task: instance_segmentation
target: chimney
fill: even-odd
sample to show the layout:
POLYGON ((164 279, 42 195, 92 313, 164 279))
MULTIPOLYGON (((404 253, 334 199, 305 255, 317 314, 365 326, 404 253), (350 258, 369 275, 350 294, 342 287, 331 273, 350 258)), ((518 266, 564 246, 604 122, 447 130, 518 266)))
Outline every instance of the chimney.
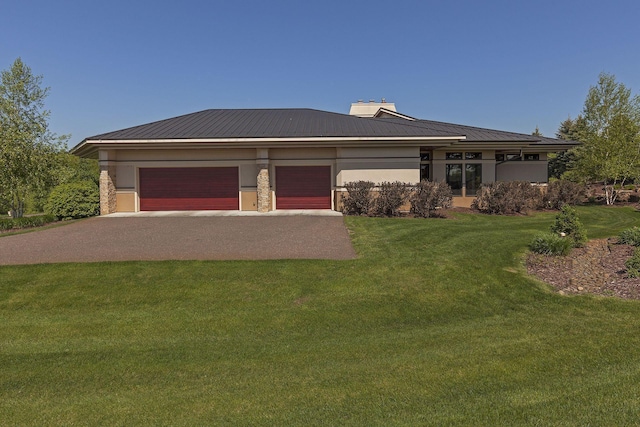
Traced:
POLYGON ((350 115, 361 117, 374 117, 378 111, 382 108, 395 112, 396 112, 396 108, 394 103, 387 103, 385 98, 382 98, 380 103, 376 102, 374 99, 370 99, 368 103, 363 102, 363 100, 359 100, 355 103, 352 103, 349 114, 350 115))

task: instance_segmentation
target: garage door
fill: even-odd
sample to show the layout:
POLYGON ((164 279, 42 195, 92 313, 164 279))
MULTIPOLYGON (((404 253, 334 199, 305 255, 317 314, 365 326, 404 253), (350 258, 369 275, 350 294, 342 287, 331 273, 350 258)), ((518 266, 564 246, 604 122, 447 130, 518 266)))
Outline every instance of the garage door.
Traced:
POLYGON ((331 209, 331 177, 330 166, 311 166, 295 167, 284 166, 282 167, 276 167, 276 209, 331 209))
POLYGON ((238 167, 225 167, 209 168, 195 167, 193 168, 139 168, 140 192, 140 210, 145 211, 180 210, 239 210, 239 190, 238 167))

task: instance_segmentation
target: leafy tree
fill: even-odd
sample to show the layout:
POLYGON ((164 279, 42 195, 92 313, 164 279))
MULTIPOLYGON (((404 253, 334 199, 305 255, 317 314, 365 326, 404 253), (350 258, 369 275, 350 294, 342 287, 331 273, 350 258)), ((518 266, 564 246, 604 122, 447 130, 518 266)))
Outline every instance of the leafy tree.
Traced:
POLYGON ((45 186, 55 162, 55 154, 61 151, 67 137, 57 137, 49 131, 48 124, 49 111, 44 109, 44 101, 50 88, 41 88, 42 76, 33 75, 31 69, 18 57, 9 69, 1 72, 0 77, 0 165, 0 192, 9 205, 13 218, 23 216, 25 198, 27 194, 45 186))
POLYGON ((52 190, 57 186, 65 184, 88 181, 92 182, 99 187, 99 167, 97 159, 85 159, 65 152, 61 152, 54 155, 52 159, 52 164, 49 173, 44 181, 42 186, 31 190, 26 202, 28 212, 40 212, 44 211, 46 202, 52 190))
POLYGON ((535 130, 530 134, 533 136, 543 136, 539 129, 539 126, 538 128, 537 124, 535 130))
POLYGON ((583 110, 584 127, 577 125, 577 134, 583 144, 574 150, 576 155, 575 173, 586 180, 593 181, 600 181, 604 183, 606 203, 609 205, 615 202, 617 195, 616 186, 623 186, 627 180, 640 176, 640 97, 631 95, 631 91, 624 84, 616 82, 614 75, 602 73, 596 86, 590 88, 583 110))

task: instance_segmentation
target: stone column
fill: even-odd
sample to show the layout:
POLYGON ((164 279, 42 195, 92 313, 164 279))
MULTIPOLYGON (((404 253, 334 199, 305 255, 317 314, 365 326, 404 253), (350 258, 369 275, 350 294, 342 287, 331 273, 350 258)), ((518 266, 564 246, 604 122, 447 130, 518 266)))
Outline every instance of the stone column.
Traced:
POLYGON ((257 182, 257 211, 261 213, 267 212, 271 210, 271 193, 269 171, 269 148, 258 148, 256 151, 256 161, 258 169, 257 182))
POLYGON ((116 212, 116 190, 115 183, 116 169, 115 165, 109 164, 109 154, 106 152, 99 152, 100 175, 99 179, 100 193, 100 214, 105 215, 116 212))
POLYGON ((257 208, 258 212, 263 213, 267 212, 271 210, 271 194, 269 174, 269 163, 258 163, 257 190, 257 208))

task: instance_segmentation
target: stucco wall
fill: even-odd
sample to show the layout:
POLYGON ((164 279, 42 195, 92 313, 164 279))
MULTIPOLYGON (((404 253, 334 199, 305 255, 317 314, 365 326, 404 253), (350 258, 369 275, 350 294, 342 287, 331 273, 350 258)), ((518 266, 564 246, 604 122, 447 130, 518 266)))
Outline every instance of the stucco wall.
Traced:
POLYGON ((547 162, 542 160, 538 161, 513 161, 501 163, 496 166, 496 181, 507 181, 518 180, 534 182, 547 182, 548 180, 547 162))
POLYGON ((364 180, 372 181, 377 184, 386 181, 400 181, 410 183, 417 183, 420 178, 419 163, 420 165, 419 147, 392 147, 386 148, 368 147, 360 148, 339 148, 337 152, 336 167, 336 187, 343 187, 345 183, 353 181, 364 180))

